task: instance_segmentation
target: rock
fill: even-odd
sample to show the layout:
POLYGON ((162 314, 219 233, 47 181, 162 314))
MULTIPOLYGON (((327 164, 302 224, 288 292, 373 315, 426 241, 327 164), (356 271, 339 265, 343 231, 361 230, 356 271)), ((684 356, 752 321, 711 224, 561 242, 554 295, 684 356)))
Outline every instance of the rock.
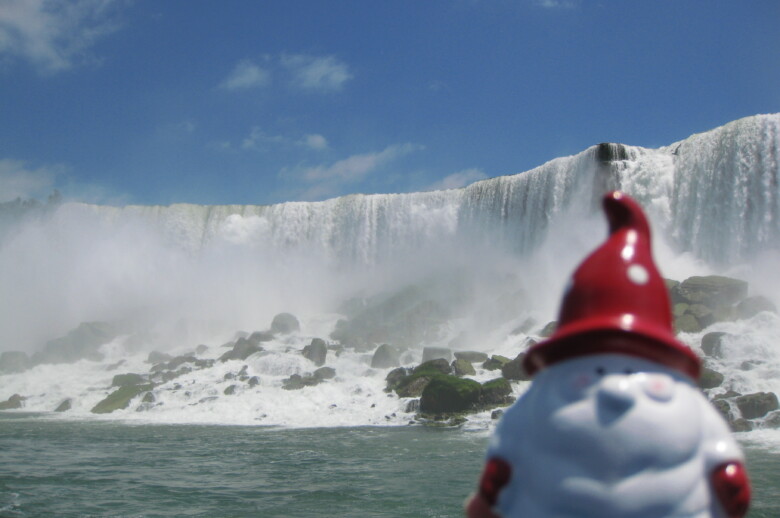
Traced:
POLYGON ((447 360, 439 358, 427 361, 414 368, 411 375, 430 374, 443 374, 447 375, 452 373, 452 369, 447 360))
POLYGON ((186 355, 182 355, 172 358, 164 367, 169 370, 174 370, 186 363, 193 363, 197 361, 197 358, 193 355, 190 354, 186 355))
POLYGON ((754 427, 753 428, 753 423, 744 418, 740 418, 733 421, 729 423, 732 431, 735 432, 743 432, 752 431, 754 427))
POLYGON ((690 304, 700 303, 711 308, 733 305, 747 296, 748 284, 744 281, 727 277, 711 275, 713 276, 697 276, 687 279, 675 287, 671 291, 673 302, 686 302, 690 304))
POLYGON ((606 142, 598 144, 596 151, 596 159, 602 163, 607 163, 617 161, 629 160, 629 154, 625 146, 625 145, 617 143, 609 143, 606 142))
POLYGON ((229 372, 223 376, 223 381, 227 381, 235 379, 236 377, 235 373, 229 372))
POLYGON ((323 339, 314 338, 310 345, 304 347, 302 354, 306 358, 313 362, 317 366, 321 366, 325 364, 327 353, 327 347, 323 339))
POLYGON ((127 408, 131 400, 142 393, 152 389, 154 385, 149 384, 145 385, 135 385, 120 387, 94 406, 90 411, 97 414, 110 413, 117 410, 127 408))
POLYGON ((510 335, 528 334, 537 324, 536 320, 531 317, 528 317, 518 326, 511 331, 510 335))
POLYGON ((387 383, 385 390, 389 392, 395 390, 399 385, 410 373, 408 369, 400 367, 389 372, 385 379, 387 383))
POLYGON ((452 356, 452 352, 449 348, 433 347, 423 347, 423 353, 422 362, 424 363, 433 360, 439 359, 443 359, 450 363, 452 356))
POLYGON ((527 381, 531 379, 523 367, 523 361, 525 357, 525 353, 520 353, 516 358, 502 365, 501 370, 503 377, 509 380, 516 380, 527 381))
POLYGON ((713 406, 723 417, 729 423, 732 419, 730 404, 724 399, 720 399, 712 402, 713 406))
POLYGON ((253 376, 248 379, 248 384, 250 387, 254 387, 260 384, 260 380, 258 376, 253 376))
POLYGON ((154 403, 156 402, 156 398, 153 392, 151 391, 150 391, 146 393, 142 399, 142 403, 154 403))
POLYGON ((701 348, 705 355, 716 358, 723 358, 723 342, 724 338, 730 336, 728 333, 722 332, 711 332, 706 334, 702 337, 701 348))
POLYGON ((511 398, 512 388, 508 380, 502 377, 483 383, 481 387, 480 402, 483 405, 489 407, 499 405, 505 405, 509 404, 514 400, 511 398))
POLYGON ((245 360, 250 356, 263 350, 264 349, 245 338, 239 338, 231 350, 223 354, 219 359, 222 363, 231 360, 245 360))
POLYGON ((780 411, 773 411, 766 416, 762 424, 762 428, 776 429, 780 429, 780 411))
POLYGON ((388 344, 381 344, 376 350, 373 355, 371 362, 371 367, 379 369, 397 367, 400 362, 400 350, 397 348, 388 344))
POLYGON ((737 317, 743 319, 748 319, 762 312, 766 311, 774 313, 777 313, 777 309, 774 303, 765 297, 761 296, 752 296, 740 301, 735 308, 737 317))
POLYGON ((419 412, 420 408, 420 399, 412 399, 406 404, 405 411, 407 413, 414 413, 419 412))
POLYGON ((703 367, 701 371, 701 375, 698 383, 700 388, 705 389, 710 389, 715 388, 721 385, 724 380, 724 375, 714 370, 707 367, 703 367))
POLYGON ((15 394, 11 396, 10 395, 9 399, 3 402, 0 402, 0 410, 4 410, 17 409, 22 408, 22 402, 26 399, 18 394, 15 394))
POLYGON ((677 332, 692 333, 697 333, 703 330, 702 326, 696 318, 695 316, 689 313, 685 313, 685 314, 679 317, 674 320, 674 326, 677 332))
POLYGON ((743 418, 748 419, 760 418, 772 411, 780 409, 777 396, 772 392, 759 392, 741 396, 736 398, 735 402, 741 413, 743 418))
POLYGON ((280 334, 285 335, 300 331, 300 324, 297 317, 289 313, 279 313, 273 319, 271 325, 271 332, 274 334, 280 334))
POLYGON ((233 384, 231 384, 223 391, 224 395, 233 395, 235 394, 237 389, 237 385, 233 384))
POLYGON ((113 377, 111 386, 119 387, 135 385, 139 385, 148 382, 148 381, 145 377, 138 374, 132 373, 125 374, 118 374, 113 377))
POLYGON ((452 362, 451 367, 453 372, 458 376, 462 376, 475 375, 476 371, 473 366, 471 362, 463 359, 457 359, 452 362))
POLYGON ((0 373, 7 373, 7 374, 23 372, 32 366, 30 359, 27 354, 21 351, 7 351, 0 353, 0 373))
POLYGON ((498 355, 494 355, 483 363, 482 367, 487 370, 498 370, 502 368, 505 364, 510 362, 510 359, 503 356, 498 355))
POLYGON ((101 360, 103 356, 98 349, 103 345, 111 341, 119 334, 119 330, 112 324, 105 322, 85 322, 69 332, 63 337, 47 342, 43 350, 35 354, 33 358, 33 363, 71 363, 82 359, 101 360))
POLYGON ((298 390, 303 388, 307 386, 313 386, 317 385, 321 381, 316 378, 312 376, 301 376, 297 374, 293 374, 287 379, 282 381, 282 388, 286 390, 298 390))
POLYGON ((208 351, 208 346, 204 344, 201 344, 196 347, 195 352, 198 355, 202 355, 208 351))
POLYGON ((335 378, 336 374, 335 369, 331 367, 321 367, 314 371, 313 377, 319 381, 322 381, 335 378))
POLYGON ((426 386, 422 392, 420 400, 420 412, 428 414, 463 412, 473 408, 479 401, 481 393, 481 385, 475 381, 454 376, 440 376, 432 379, 426 386))
POLYGON ((713 400, 732 398, 737 397, 743 395, 740 393, 735 391, 730 389, 731 390, 728 390, 724 393, 714 396, 713 400))
POLYGON ((543 328, 538 332, 538 336, 542 337, 547 338, 553 335, 553 334, 557 328, 558 322, 556 321, 551 321, 543 328))
POLYGON ((497 420, 501 418, 504 414, 504 410, 502 409, 496 409, 491 412, 491 420, 497 420))
POLYGON ((400 383, 396 389, 396 392, 399 397, 420 397, 428 383, 435 377, 431 375, 410 375, 400 383))
POLYGON ((55 409, 54 411, 57 412, 64 412, 70 410, 72 407, 72 399, 68 398, 67 398, 61 402, 55 409))
POLYGON ((269 331, 257 331, 249 335, 247 339, 251 342, 257 345, 263 342, 273 341, 274 337, 273 333, 269 331))
POLYGON ((462 359, 471 363, 480 363, 485 361, 488 359, 488 355, 484 352, 470 351, 455 351, 454 355, 456 359, 462 359))

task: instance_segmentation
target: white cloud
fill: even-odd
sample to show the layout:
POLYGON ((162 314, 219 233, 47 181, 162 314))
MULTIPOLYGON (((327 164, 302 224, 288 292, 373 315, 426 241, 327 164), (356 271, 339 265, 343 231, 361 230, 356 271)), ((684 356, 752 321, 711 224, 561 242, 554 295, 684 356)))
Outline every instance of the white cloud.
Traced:
POLYGON ((19 198, 26 199, 49 195, 54 188, 55 178, 62 168, 56 167, 43 167, 31 170, 23 161, 8 159, 0 159, 0 202, 10 201, 19 198))
POLYGON ((578 7, 578 0, 537 0, 536 4, 543 8, 556 9, 570 9, 578 7))
POLYGON ((471 168, 451 174, 437 182, 429 186, 427 190, 442 190, 462 188, 474 182, 488 178, 488 177, 481 169, 471 168))
POLYGON ((344 84, 353 77, 346 64, 340 61, 333 56, 318 57, 299 54, 295 55, 283 55, 280 62, 292 75, 293 84, 299 88, 312 91, 338 91, 342 89, 344 84))
POLYGON ((249 60, 245 60, 238 63, 228 77, 220 83, 219 87, 228 90, 234 90, 255 88, 262 87, 269 85, 271 80, 271 73, 249 60))
POLYGON ((303 176, 307 181, 334 180, 341 182, 353 182, 359 180, 380 167, 400 157, 421 149, 420 145, 408 144, 392 145, 379 152, 355 155, 336 162, 328 166, 320 166, 304 169, 303 176))
POLYGON ((43 72, 52 73, 68 69, 78 63, 92 59, 88 51, 99 39, 117 30, 118 24, 114 15, 117 6, 126 3, 121 0, 0 0, 0 56, 12 59, 20 58, 30 61, 43 72))
POLYGON ((275 136, 269 135, 262 131, 261 127, 254 126, 247 137, 242 140, 241 147, 243 149, 252 149, 257 150, 265 148, 267 144, 286 144, 287 140, 285 137, 277 135, 275 136))
POLYGON ((325 137, 319 134, 308 134, 304 138, 300 143, 306 147, 315 150, 324 150, 329 147, 328 143, 325 137))

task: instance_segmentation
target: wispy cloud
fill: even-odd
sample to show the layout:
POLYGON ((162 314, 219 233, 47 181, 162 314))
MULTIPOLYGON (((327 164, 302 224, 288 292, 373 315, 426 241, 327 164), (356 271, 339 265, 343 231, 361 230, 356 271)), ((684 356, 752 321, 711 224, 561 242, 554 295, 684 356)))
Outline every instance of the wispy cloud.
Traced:
POLYGON ((333 56, 318 57, 300 54, 293 55, 282 55, 281 64, 292 76, 293 85, 304 90, 325 92, 341 90, 346 82, 354 77, 346 64, 333 56))
POLYGON ((392 145, 379 152, 354 155, 331 164, 308 168, 303 171, 303 178, 309 181, 334 180, 341 182, 354 182, 362 179, 370 173, 396 159, 423 148, 418 145, 408 143, 399 145, 392 145))
POLYGON ((22 59, 33 63, 41 72, 53 73, 69 69, 77 64, 97 59, 88 52, 99 39, 117 30, 119 25, 116 15, 117 8, 125 4, 124 0, 1 0, 0 5, 0 55, 7 60, 22 59))
MULTIPOLYGON (((301 147, 317 151, 327 150, 329 146, 327 139, 323 136, 319 134, 307 134, 300 138, 289 137, 282 135, 271 135, 262 130, 259 126, 254 126, 250 131, 249 135, 241 141, 240 148, 246 150, 254 150, 265 151, 272 147, 301 147)), ((233 146, 227 145, 228 148, 233 146)))
POLYGON ((488 177, 481 169, 471 168, 451 174, 429 186, 426 190, 439 190, 456 189, 464 187, 474 182, 488 178, 488 177))
POLYGON ((24 161, 9 159, 0 159, 0 202, 10 201, 19 198, 25 199, 36 198, 50 194, 54 187, 56 176, 62 171, 62 167, 48 167, 30 168, 24 161))
POLYGON ((260 127, 256 126, 250 130, 250 134, 242 140, 241 147, 243 149, 251 149, 258 150, 265 149, 270 144, 284 144, 288 142, 285 137, 277 135, 275 136, 266 134, 260 127))
POLYGON ((238 63, 232 71, 219 86, 224 89, 229 90, 238 90, 264 87, 270 84, 271 80, 271 72, 261 67, 255 63, 249 60, 243 60, 238 63))
POLYGON ((323 150, 328 149, 329 146, 326 138, 319 134, 309 134, 304 137, 299 143, 304 146, 311 149, 316 150, 323 150))
POLYGON ((551 9, 572 9, 578 7, 579 3, 579 0, 537 0, 536 4, 541 7, 551 9))

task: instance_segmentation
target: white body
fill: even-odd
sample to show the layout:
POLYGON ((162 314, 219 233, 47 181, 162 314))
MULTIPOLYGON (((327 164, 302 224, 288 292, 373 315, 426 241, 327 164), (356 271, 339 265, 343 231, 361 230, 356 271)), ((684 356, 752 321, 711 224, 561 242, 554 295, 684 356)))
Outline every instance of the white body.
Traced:
POLYGON ((504 518, 719 518, 724 516, 710 485, 710 474, 715 467, 726 461, 742 460, 742 455, 725 422, 688 377, 650 361, 618 354, 603 354, 576 358, 542 369, 529 390, 506 413, 499 424, 488 451, 488 457, 499 456, 512 466, 512 479, 499 495, 497 509, 504 518))

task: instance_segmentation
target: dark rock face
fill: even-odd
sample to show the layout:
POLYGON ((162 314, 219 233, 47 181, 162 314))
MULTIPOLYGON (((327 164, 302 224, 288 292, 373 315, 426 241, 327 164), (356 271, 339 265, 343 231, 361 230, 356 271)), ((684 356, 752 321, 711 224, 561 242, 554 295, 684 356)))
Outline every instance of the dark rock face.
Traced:
POLYGON ((390 368, 399 366, 400 360, 400 350, 392 345, 386 344, 382 344, 375 351, 371 361, 371 367, 379 369, 390 368))
POLYGON ((270 341, 274 338, 273 334, 269 331, 258 331, 251 333, 247 338, 251 343, 257 344, 270 341))
POLYGON ((271 332, 274 334, 281 334, 285 335, 300 331, 300 324, 297 317, 289 313, 279 313, 273 319, 271 325, 271 332))
POLYGON ((760 392, 741 396, 736 398, 735 402, 741 413, 743 418, 747 419, 751 419, 763 417, 770 412, 780 408, 776 394, 769 392, 760 392))
POLYGON ((33 364, 50 363, 71 363, 82 359, 101 360, 103 355, 98 352, 99 347, 113 340, 121 331, 108 322, 89 322, 83 323, 63 337, 48 342, 42 351, 36 353, 33 357, 33 364))
POLYGON ((56 407, 57 408, 53 411, 58 412, 64 412, 70 410, 72 407, 72 399, 68 398, 64 400, 56 407))
POLYGON ((482 367, 487 370, 498 370, 502 368, 505 364, 510 362, 510 359, 500 355, 494 355, 483 363, 482 367))
POLYGON ((414 369, 413 370, 413 374, 422 374, 426 373, 437 374, 451 374, 452 370, 450 365, 447 360, 439 358, 427 361, 421 364, 414 369))
POLYGON ((433 360, 439 359, 443 359, 449 362, 452 357, 452 352, 449 348, 431 347, 423 347, 423 355, 422 362, 424 363, 433 360))
POLYGON ((603 163, 626 160, 629 158, 627 150, 623 144, 615 143, 605 143, 607 142, 598 144, 596 151, 596 161, 603 163))
POLYGON ((420 400, 420 412, 432 414, 462 412, 469 410, 478 403, 481 391, 481 387, 478 382, 453 376, 442 376, 431 379, 422 392, 420 400))
POLYGON ((0 410, 4 410, 17 409, 22 408, 22 402, 26 399, 18 394, 14 394, 7 400, 3 402, 0 402, 0 410))
POLYGON ((0 354, 0 374, 5 373, 16 373, 23 372, 32 366, 29 358, 26 353, 19 351, 6 351, 1 353, 0 354))
POLYGON ((470 351, 455 351, 454 355, 456 359, 462 359, 471 363, 480 363, 485 361, 488 359, 488 355, 484 352, 470 351))
POLYGON ((473 366, 471 362, 463 359, 456 359, 451 363, 452 371, 458 376, 462 376, 475 375, 476 371, 473 366))
MULTIPOLYGON (((223 354, 219 359, 222 363, 231 360, 239 360, 243 361, 252 355, 263 350, 261 347, 244 338, 239 338, 231 350, 223 354)), ((194 356, 192 361, 195 361, 194 356)))
POLYGON ((395 390, 400 384, 410 373, 408 369, 400 367, 389 372, 385 379, 387 383, 386 389, 385 390, 389 392, 395 390))
POLYGON ((327 347, 323 339, 314 338, 310 345, 304 347, 302 354, 306 358, 313 362, 317 366, 321 366, 325 363, 327 355, 327 347))
POLYGON ((167 362, 171 360, 172 356, 168 354, 156 351, 151 351, 147 358, 147 363, 157 364, 167 362))
POLYGON ((723 358, 723 342, 724 338, 729 337, 728 333, 722 332, 711 332, 704 335, 701 342, 701 347, 705 355, 717 358, 723 358))
POLYGON ((733 305, 747 296, 748 284, 744 281, 727 277, 711 275, 713 276, 698 276, 690 277, 673 288, 671 294, 673 302, 684 302, 690 304, 702 304, 711 308, 726 305, 733 305))
POLYGON ((147 379, 143 376, 133 373, 129 373, 125 374, 119 374, 114 376, 112 382, 111 386, 120 387, 126 386, 139 385, 147 382, 147 379))
POLYGON ((523 361, 525 357, 525 353, 520 353, 516 358, 504 364, 501 368, 502 376, 509 380, 527 381, 531 379, 523 367, 523 361))
POLYGON ((490 407, 493 406, 510 404, 513 400, 511 396, 512 388, 508 380, 502 377, 484 383, 481 387, 480 402, 482 406, 490 407))
POLYGON ((299 390, 305 387, 310 386, 314 386, 320 383, 321 380, 313 376, 302 376, 297 374, 293 374, 287 379, 282 382, 282 388, 286 390, 299 390))
POLYGON ((152 389, 153 385, 149 384, 147 385, 134 385, 121 387, 110 394, 91 409, 91 412, 99 414, 106 413, 110 413, 116 410, 128 408, 131 400, 142 393, 152 389))
POLYGON ((701 373, 699 381, 699 386, 703 389, 710 389, 715 388, 721 385, 724 380, 724 375, 714 370, 707 367, 703 367, 701 373))
POLYGON ((330 367, 322 367, 314 371, 313 377, 320 381, 322 381, 335 378, 336 372, 334 368, 330 367))
POLYGON ((230 385, 223 391, 224 395, 233 395, 235 394, 237 389, 237 385, 233 384, 231 385, 230 385))
POLYGON ((248 384, 250 387, 254 387, 260 384, 260 380, 258 376, 253 376, 248 379, 248 384))
POLYGON ((777 308, 770 300, 762 296, 752 296, 754 297, 749 297, 739 302, 736 307, 736 312, 739 318, 746 319, 750 318, 762 312, 767 311, 774 313, 777 313, 777 308))

